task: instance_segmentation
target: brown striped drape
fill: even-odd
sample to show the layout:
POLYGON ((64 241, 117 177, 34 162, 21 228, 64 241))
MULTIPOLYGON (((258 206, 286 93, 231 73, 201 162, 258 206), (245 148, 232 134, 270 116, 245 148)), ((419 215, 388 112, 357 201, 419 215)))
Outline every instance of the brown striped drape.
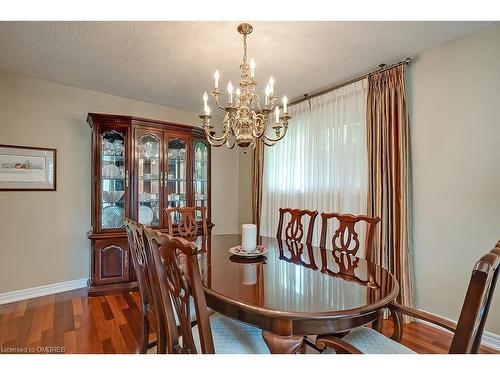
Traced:
POLYGON ((397 301, 406 306, 414 307, 411 227, 409 126, 405 82, 405 65, 400 65, 391 69, 371 74, 368 79, 367 113, 368 175, 368 214, 374 217, 379 216, 381 220, 375 242, 376 249, 380 249, 377 256, 377 262, 391 272, 399 282, 400 288, 400 295, 397 301))
POLYGON ((252 168, 252 215, 253 223, 257 225, 258 233, 260 233, 260 217, 262 201, 262 183, 263 173, 264 151, 264 145, 261 141, 257 141, 256 147, 253 151, 252 168))

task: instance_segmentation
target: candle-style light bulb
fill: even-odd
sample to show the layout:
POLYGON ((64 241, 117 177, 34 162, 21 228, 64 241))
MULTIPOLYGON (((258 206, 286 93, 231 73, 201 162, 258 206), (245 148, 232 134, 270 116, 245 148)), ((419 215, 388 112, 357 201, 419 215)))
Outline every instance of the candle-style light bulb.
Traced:
POLYGON ((255 62, 253 58, 250 63, 250 75, 253 80, 255 76, 255 62))
POLYGON ((284 96, 282 101, 283 105, 283 113, 286 114, 287 112, 287 107, 288 101, 286 96, 284 96))
POLYGON ((231 82, 229 82, 227 88, 227 89, 229 96, 229 103, 232 104, 233 100, 233 86, 231 82))
POLYGON ((210 115, 210 107, 206 104, 205 103, 204 109, 205 115, 208 115, 206 116, 210 115))
POLYGON ((279 124, 279 115, 280 113, 279 108, 280 107, 276 106, 275 113, 275 123, 278 124, 279 124))
POLYGON ((218 70, 216 70, 215 74, 214 72, 214 77, 215 83, 214 88, 217 89, 219 85, 219 79, 220 75, 218 70))
POLYGON ((269 82, 266 86, 265 91, 265 105, 268 105, 269 103, 269 96, 271 92, 271 90, 269 84, 269 82))
POLYGON ((207 105, 208 97, 208 95, 206 91, 205 91, 203 95, 203 99, 204 105, 205 106, 207 105))
POLYGON ((270 92, 273 93, 274 91, 274 80, 272 76, 271 76, 269 80, 269 82, 270 92))

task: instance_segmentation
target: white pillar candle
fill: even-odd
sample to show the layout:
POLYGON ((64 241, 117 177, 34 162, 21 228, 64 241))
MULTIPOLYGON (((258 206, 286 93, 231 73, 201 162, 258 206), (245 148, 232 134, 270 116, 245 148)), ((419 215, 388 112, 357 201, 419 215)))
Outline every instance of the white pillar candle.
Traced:
POLYGON ((242 247, 245 252, 251 253, 255 251, 256 250, 257 230, 257 226, 254 224, 243 224, 242 227, 242 247))

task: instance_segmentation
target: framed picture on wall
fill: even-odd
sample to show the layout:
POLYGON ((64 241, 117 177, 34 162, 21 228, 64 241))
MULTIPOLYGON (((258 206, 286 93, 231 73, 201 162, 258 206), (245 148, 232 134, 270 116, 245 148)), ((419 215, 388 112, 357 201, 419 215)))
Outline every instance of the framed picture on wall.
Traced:
POLYGON ((0 144, 0 191, 56 191, 56 149, 20 146, 6 145, 0 144))

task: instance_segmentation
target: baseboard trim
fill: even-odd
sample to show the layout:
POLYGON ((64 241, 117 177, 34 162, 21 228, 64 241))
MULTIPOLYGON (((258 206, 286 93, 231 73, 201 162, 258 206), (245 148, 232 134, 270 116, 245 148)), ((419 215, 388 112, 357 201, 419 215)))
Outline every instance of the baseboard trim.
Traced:
POLYGON ((494 334, 490 332, 485 331, 483 334, 482 340, 482 344, 498 351, 500 351, 500 335, 494 334))
POLYGON ((2 293, 0 293, 0 305, 15 302, 32 298, 54 294, 87 287, 88 278, 83 278, 85 279, 80 279, 67 281, 53 284, 36 287, 20 290, 2 293))
MULTIPOLYGON (((500 335, 495 334, 491 332, 485 331, 483 333, 481 344, 495 350, 500 351, 500 335)), ((430 326, 439 330, 447 332, 453 334, 449 330, 426 321, 419 319, 414 320, 420 323, 430 326)), ((451 321, 456 324, 457 322, 447 318, 439 316, 442 318, 451 321)), ((438 316, 433 313, 431 314, 438 316)))

